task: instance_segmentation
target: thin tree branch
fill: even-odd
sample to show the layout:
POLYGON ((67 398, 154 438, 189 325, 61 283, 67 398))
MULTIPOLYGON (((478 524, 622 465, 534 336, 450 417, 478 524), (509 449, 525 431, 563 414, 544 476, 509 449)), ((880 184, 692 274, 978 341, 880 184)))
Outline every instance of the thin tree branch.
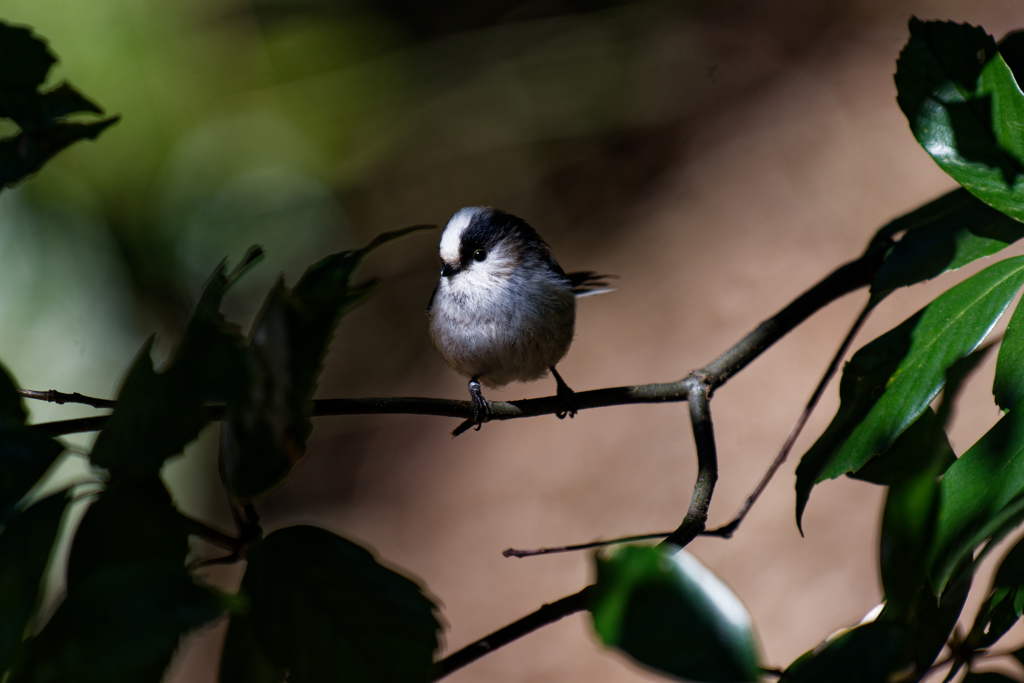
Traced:
MULTIPOLYGON (((577 410, 627 404, 683 401, 687 399, 687 385, 695 379, 706 383, 711 391, 720 386, 779 339, 828 303, 868 284, 881 263, 885 249, 878 249, 837 269, 777 314, 764 322, 716 360, 682 380, 674 382, 610 388, 579 392, 574 395, 577 410)), ((472 408, 470 402, 446 399, 389 397, 378 398, 327 399, 314 401, 313 416, 361 414, 418 414, 466 418, 453 434, 457 436, 471 427, 472 408)), ((508 402, 490 402, 491 420, 503 420, 557 413, 564 409, 563 401, 556 396, 508 402)), ((100 416, 31 425, 32 429, 51 436, 100 430, 110 416, 100 416)), ((65 396, 77 395, 24 390, 24 397, 44 400, 47 393, 65 396)), ((113 400, 81 398, 113 408, 116 404, 113 400)), ((221 419, 224 410, 213 407, 210 420, 221 419)))
POLYGON ((212 528, 205 524, 184 514, 179 511, 178 513, 185 523, 188 529, 189 534, 197 536, 211 543, 234 553, 238 551, 243 544, 242 539, 236 538, 212 528))
POLYGON ((691 421, 697 454, 698 473, 690 503, 687 513, 679 527, 658 545, 673 544, 683 548, 704 531, 711 499, 717 479, 717 455, 709 407, 710 388, 697 382, 690 391, 689 404, 691 421))
POLYGON ((673 532, 666 532, 654 533, 620 538, 568 546, 545 547, 536 549, 524 550, 509 548, 502 552, 503 557, 514 557, 518 558, 549 554, 569 552, 604 547, 609 545, 664 538, 673 532))
POLYGON ((70 394, 59 392, 54 390, 40 391, 21 389, 16 389, 17 393, 24 398, 62 404, 68 403, 89 405, 94 408, 101 409, 113 409, 116 405, 116 401, 105 399, 101 399, 85 396, 77 392, 70 394))
POLYGON ((839 298, 871 283, 891 243, 887 241, 880 246, 864 254, 861 258, 843 265, 799 297, 778 313, 764 322, 721 356, 697 372, 709 385, 711 391, 725 383, 730 377, 744 368, 765 350, 821 308, 839 298))
POLYGON ((506 626, 452 654, 439 661, 436 665, 434 681, 439 680, 485 655, 531 632, 565 617, 588 608, 591 586, 587 586, 579 592, 561 599, 553 603, 543 605, 540 609, 515 622, 506 626))
POLYGON ((856 336, 876 302, 872 298, 865 306, 837 351, 808 402, 804 410, 798 418, 774 460, 756 487, 746 499, 733 520, 723 526, 713 530, 706 531, 704 535, 712 535, 729 539, 747 515, 752 506, 763 492, 770 481, 787 458, 795 442, 846 354, 856 336))

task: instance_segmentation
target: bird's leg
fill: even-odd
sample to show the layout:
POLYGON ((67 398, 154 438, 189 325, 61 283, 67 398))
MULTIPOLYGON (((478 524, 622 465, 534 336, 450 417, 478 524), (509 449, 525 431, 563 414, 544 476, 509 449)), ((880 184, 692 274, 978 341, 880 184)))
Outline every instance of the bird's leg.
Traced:
POLYGON ((482 395, 481 386, 478 378, 474 377, 469 381, 468 386, 471 397, 473 412, 473 421, 476 425, 475 429, 479 431, 483 423, 490 420, 491 414, 488 404, 482 395))
POLYGON ((550 369, 557 383, 557 397, 563 401, 567 406, 567 410, 557 412, 556 415, 559 419, 564 419, 567 413, 571 419, 578 413, 575 407, 575 392, 567 385, 553 365, 550 369))

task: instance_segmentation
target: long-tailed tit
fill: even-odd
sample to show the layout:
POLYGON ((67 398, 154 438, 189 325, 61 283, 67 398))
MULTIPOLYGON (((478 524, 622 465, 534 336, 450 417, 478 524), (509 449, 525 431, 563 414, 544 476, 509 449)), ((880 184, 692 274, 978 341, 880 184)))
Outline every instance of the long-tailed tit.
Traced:
POLYGON ((514 381, 529 382, 543 377, 550 370, 557 383, 557 395, 565 401, 566 409, 557 416, 574 415, 573 394, 554 367, 567 354, 574 335, 577 297, 610 291, 601 279, 607 277, 590 271, 566 274, 552 255, 550 249, 531 226, 516 216, 488 207, 466 207, 456 213, 445 226, 440 242, 441 274, 428 307, 431 336, 437 349, 452 368, 468 378, 476 429, 490 418, 490 409, 481 392, 481 384, 496 389, 514 381))

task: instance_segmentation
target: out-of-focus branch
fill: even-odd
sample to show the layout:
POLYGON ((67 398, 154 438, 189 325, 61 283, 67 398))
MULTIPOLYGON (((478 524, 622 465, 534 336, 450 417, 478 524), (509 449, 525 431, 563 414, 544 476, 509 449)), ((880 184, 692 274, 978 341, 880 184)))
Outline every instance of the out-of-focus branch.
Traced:
POLYGON ((553 603, 546 604, 536 611, 471 644, 441 660, 436 665, 434 681, 438 680, 476 660, 488 653, 546 625, 588 608, 591 587, 589 586, 579 592, 561 599, 553 603))

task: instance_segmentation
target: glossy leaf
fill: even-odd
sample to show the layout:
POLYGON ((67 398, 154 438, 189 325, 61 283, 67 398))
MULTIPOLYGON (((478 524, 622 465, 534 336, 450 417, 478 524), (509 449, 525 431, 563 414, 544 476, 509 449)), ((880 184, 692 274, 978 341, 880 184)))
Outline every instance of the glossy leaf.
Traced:
POLYGON ((1024 256, 1000 261, 950 289, 903 323, 860 349, 845 367, 840 386, 841 407, 826 431, 803 457, 797 469, 797 520, 799 524, 811 490, 815 484, 861 468, 873 457, 886 451, 901 433, 921 415, 943 387, 948 369, 978 346, 998 320, 1024 281, 1024 256))
POLYGON ((428 226, 416 226, 380 235, 365 248, 333 254, 311 266, 291 290, 279 281, 271 291, 254 325, 250 343, 254 379, 251 400, 232 407, 221 431, 220 473, 228 490, 236 499, 249 500, 265 493, 280 483, 305 452, 307 440, 312 430, 311 411, 319 373, 336 325, 346 311, 369 295, 377 283, 367 283, 353 287, 350 282, 354 271, 369 252, 382 244, 428 226))
POLYGON ((940 484, 940 507, 930 564, 930 575, 933 591, 939 595, 953 569, 957 564, 972 557, 975 549, 999 530, 1009 521, 1016 521, 1024 511, 1024 411, 1012 411, 1005 416, 947 470, 940 484))
POLYGON ((873 295, 917 283, 959 268, 977 259, 995 254, 1024 236, 1024 225, 987 205, 961 187, 892 222, 879 231, 880 235, 893 236, 903 233, 901 238, 889 251, 871 286, 873 295))
POLYGON ((41 597, 44 575, 59 529, 65 506, 65 495, 63 491, 37 502, 12 520, 0 534, 0 605, 4 605, 0 612, 0 672, 6 671, 14 660, 41 597))
POLYGON ((974 623, 965 642, 972 648, 988 648, 996 642, 1018 621, 1024 612, 1024 541, 1019 541, 1004 557, 997 571, 989 594, 980 607, 974 623))
POLYGON ((917 140, 942 169, 982 201, 1019 220, 1024 218, 1024 135, 1019 124, 1024 120, 1024 98, 1009 67, 999 54, 994 40, 982 28, 945 22, 923 22, 915 18, 910 21, 910 39, 899 57, 895 79, 899 103, 917 140))
POLYGON ((831 641, 821 650, 816 649, 794 662, 785 672, 784 679, 787 683, 818 683, 822 681, 833 683, 874 683, 893 679, 894 674, 910 669, 913 665, 910 629, 901 623, 877 621, 862 625, 848 631, 831 641))
POLYGON ((625 546, 605 559, 597 557, 597 579, 591 603, 595 630, 605 644, 620 649, 642 664, 668 674, 695 681, 757 681, 760 675, 758 647, 749 614, 733 592, 685 550, 667 553, 661 549, 641 546, 625 546))
POLYGON ((1018 305, 1011 318, 999 350, 997 360, 993 390, 996 403, 1004 410, 1011 410, 1024 396, 1024 306, 1018 305))
POLYGON ((276 680, 268 661, 292 683, 344 680, 356 683, 431 681, 439 626, 433 605, 412 581, 380 565, 368 551, 349 541, 316 527, 298 526, 274 531, 250 551, 248 567, 240 590, 248 605, 248 614, 232 616, 221 666, 221 680, 227 683, 255 680, 276 680), (245 646, 254 636, 260 647, 252 648, 245 646), (254 679, 245 677, 255 671, 254 679))
POLYGON ((160 683, 182 635, 217 618, 225 610, 225 601, 215 593, 194 583, 183 569, 171 569, 152 563, 142 563, 106 565, 91 574, 69 594, 46 626, 28 645, 26 658, 20 660, 7 683, 54 683, 72 681, 79 683, 160 683))
POLYGON ((116 477, 144 478, 156 474, 166 459, 181 452, 187 444, 196 438, 211 417, 206 406, 212 402, 240 402, 249 390, 250 382, 248 359, 244 340, 239 329, 226 321, 220 311, 221 300, 234 281, 263 254, 259 249, 249 251, 235 272, 228 276, 222 263, 208 282, 172 360, 160 374, 154 370, 151 354, 152 338, 146 343, 129 371, 119 392, 117 408, 97 439, 91 457, 94 464, 107 468, 116 477))

